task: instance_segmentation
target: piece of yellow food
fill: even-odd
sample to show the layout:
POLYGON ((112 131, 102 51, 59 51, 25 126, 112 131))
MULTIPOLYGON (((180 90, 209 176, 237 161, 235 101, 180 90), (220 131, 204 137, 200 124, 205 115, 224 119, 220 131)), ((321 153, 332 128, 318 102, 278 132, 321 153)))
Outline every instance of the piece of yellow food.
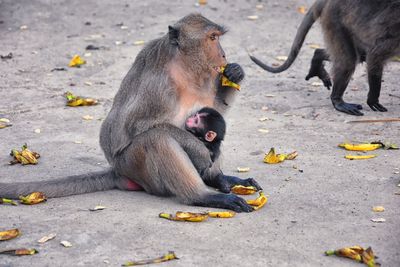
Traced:
POLYGON ((74 55, 70 62, 68 66, 71 67, 78 67, 84 64, 86 64, 86 61, 82 59, 79 55, 74 55))
MULTIPOLYGON (((221 81, 222 86, 226 86, 234 88, 239 91, 240 91, 240 85, 233 82, 229 80, 226 76, 223 75, 222 76, 221 81)), ((219 71, 221 74, 224 74, 223 73, 225 69, 225 67, 219 67, 219 71)))
POLYGON ((176 212, 175 216, 171 214, 165 213, 160 213, 159 216, 160 218, 164 218, 169 220, 178 221, 200 222, 204 221, 208 219, 208 217, 207 213, 201 213, 183 212, 180 211, 176 212))
POLYGON ((0 232, 0 241, 4 241, 12 239, 20 235, 20 233, 19 229, 10 229, 12 230, 8 230, 0 232))
POLYGON ((346 155, 345 158, 351 160, 355 160, 368 159, 376 157, 376 155, 346 155))
POLYGON ((26 144, 25 143, 22 147, 22 150, 20 151, 16 149, 12 149, 10 155, 14 157, 14 161, 10 161, 11 166, 13 164, 20 163, 23 165, 32 164, 34 165, 38 163, 37 159, 41 156, 36 152, 34 152, 28 149, 26 144))
POLYGON ((86 98, 78 96, 75 96, 72 92, 68 91, 65 94, 67 101, 66 105, 69 106, 73 107, 82 106, 88 106, 95 105, 99 102, 95 99, 91 98, 86 98))
POLYGON ((5 198, 1 198, 0 196, 0 204, 6 204, 17 205, 17 203, 10 199, 5 198))
POLYGON ((254 210, 257 210, 261 208, 266 204, 268 200, 267 198, 261 190, 259 193, 259 197, 257 199, 251 200, 247 200, 246 202, 250 205, 254 207, 254 210))
POLYGON ((236 214, 235 212, 231 211, 225 211, 221 212, 209 212, 206 214, 210 217, 215 218, 231 218, 235 216, 236 214))
POLYGON ((382 144, 365 143, 355 144, 347 143, 344 143, 337 145, 347 150, 354 151, 372 151, 380 148, 383 147, 382 144))
POLYGON ((47 200, 46 196, 41 192, 34 192, 30 194, 24 197, 25 196, 20 196, 19 198, 22 204, 30 205, 37 204, 43 202, 47 200))
POLYGON ((266 163, 270 164, 274 164, 282 162, 285 160, 291 160, 295 159, 298 155, 298 152, 296 151, 292 152, 288 154, 276 154, 275 149, 272 147, 266 156, 265 156, 263 161, 266 163))
POLYGON ((252 186, 248 186, 236 185, 235 186, 231 188, 231 192, 235 194, 242 195, 249 195, 253 194, 258 191, 256 187, 252 186))
POLYGON ((334 255, 342 257, 344 257, 352 259, 358 262, 362 262, 366 264, 367 266, 371 267, 375 267, 376 265, 375 260, 375 256, 370 246, 366 249, 360 246, 351 246, 353 247, 348 247, 335 250, 331 250, 325 251, 325 255, 329 256, 334 255))
POLYGON ((1 249, 0 254, 3 254, 15 256, 32 255, 37 253, 39 252, 35 249, 30 249, 22 248, 20 249, 2 250, 1 249))

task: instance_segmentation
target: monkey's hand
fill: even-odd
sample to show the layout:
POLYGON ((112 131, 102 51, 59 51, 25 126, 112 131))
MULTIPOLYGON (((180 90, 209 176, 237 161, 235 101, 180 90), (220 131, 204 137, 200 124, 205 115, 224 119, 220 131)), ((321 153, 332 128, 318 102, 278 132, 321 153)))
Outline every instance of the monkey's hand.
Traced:
POLYGON ((308 74, 305 79, 308 80, 311 78, 316 76, 317 77, 322 81, 325 87, 329 90, 332 85, 332 83, 329 75, 325 69, 323 64, 316 64, 312 63, 308 74))
POLYGON ((223 75, 227 77, 229 81, 233 82, 234 83, 238 83, 244 79, 245 75, 245 74, 242 68, 239 64, 235 63, 230 63, 228 64, 227 64, 224 70, 223 75))

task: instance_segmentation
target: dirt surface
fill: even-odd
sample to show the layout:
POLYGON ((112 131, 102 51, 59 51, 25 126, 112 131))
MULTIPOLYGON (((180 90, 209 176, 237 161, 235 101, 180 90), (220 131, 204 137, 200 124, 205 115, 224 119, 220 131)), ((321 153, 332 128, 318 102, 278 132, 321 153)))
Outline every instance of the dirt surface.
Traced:
MULTIPOLYGON (((361 118, 336 112, 331 105, 328 91, 321 86, 311 85, 318 80, 304 81, 313 51, 309 44, 324 45, 318 23, 313 27, 297 60, 289 71, 274 75, 263 71, 249 60, 248 51, 267 62, 276 62, 275 57, 287 54, 302 16, 296 9, 300 6, 310 6, 312 1, 227 1, 209 0, 207 6, 197 7, 194 1, 104 1, 0 0, 0 55, 12 53, 14 58, 0 61, 0 117, 9 118, 14 126, 0 130, 0 182, 50 180, 59 177, 105 169, 107 164, 98 143, 100 125, 108 112, 120 83, 141 47, 135 41, 148 41, 165 34, 168 26, 190 12, 200 12, 212 20, 227 26, 231 30, 223 37, 222 44, 230 62, 240 62, 247 75, 234 105, 227 116, 228 131, 224 146, 224 169, 227 174, 256 178, 270 198, 264 209, 250 214, 239 214, 233 219, 211 219, 203 223, 178 223, 157 218, 160 212, 203 211, 208 209, 186 206, 170 199, 156 197, 140 192, 108 191, 48 200, 45 204, 33 206, 0 206, 0 231, 18 227, 23 234, 15 240, 0 242, 0 248, 36 247, 40 254, 22 257, 0 256, 0 266, 119 266, 127 260, 157 257, 170 250, 174 250, 180 259, 159 266, 361 266, 346 259, 323 256, 324 250, 354 245, 371 246, 384 266, 400 266, 400 204, 399 185, 400 151, 377 150, 377 158, 361 161, 349 161, 342 157, 347 153, 336 146, 345 140, 362 141, 384 140, 400 144, 400 122, 350 124, 345 121, 361 118), (42 156, 37 166, 8 166, 10 148, 18 148, 25 142, 42 156), (68 90, 99 99, 101 104, 92 107, 66 108, 63 93, 68 90), (272 146, 279 152, 299 151, 298 159, 270 166, 262 162, 264 155, 272 146), (88 63, 80 68, 67 68, 73 54, 92 54, 85 57, 88 63), (38 238, 56 232, 57 238, 42 245, 37 244, 38 238), (94 213, 87 210, 97 205, 103 205, 108 208, 94 213), (382 213, 373 213, 372 206, 381 205, 387 209, 382 213), (239 174, 235 171, 238 166, 251 168, 249 173, 239 174), (84 51, 88 44, 102 46, 102 50, 84 51), (59 244, 63 240, 71 241, 72 248, 65 248, 59 244), (373 223, 371 219, 381 217, 387 220, 383 223, 373 223), (81 118, 89 114, 95 119, 87 121, 81 118), (66 71, 50 71, 57 67, 65 67, 66 71), (258 20, 248 20, 249 15, 258 15, 258 20), (263 9, 257 9, 256 4, 263 4, 263 9), (265 122, 258 121, 263 117, 269 117, 265 122)), ((400 99, 389 95, 400 95, 399 82, 400 63, 392 62, 387 65, 380 101, 390 110, 386 113, 375 113, 366 106, 367 86, 365 66, 359 66, 344 97, 351 102, 364 104, 365 116, 361 119, 398 117, 400 113, 400 99)))

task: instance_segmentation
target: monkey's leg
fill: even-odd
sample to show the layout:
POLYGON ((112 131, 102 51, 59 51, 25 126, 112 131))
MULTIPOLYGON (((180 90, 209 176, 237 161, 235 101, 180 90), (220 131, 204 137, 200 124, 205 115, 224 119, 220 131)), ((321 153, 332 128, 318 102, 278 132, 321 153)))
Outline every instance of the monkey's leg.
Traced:
POLYGON ((146 132, 136 137, 128 148, 121 155, 122 157, 118 162, 116 167, 118 172, 126 177, 130 177, 144 188, 147 192, 158 195, 165 196, 175 196, 181 201, 188 204, 201 206, 230 209, 239 212, 249 212, 254 209, 247 204, 245 200, 232 194, 225 194, 213 191, 206 186, 186 153, 174 138, 169 137, 167 132, 161 132, 154 129, 146 132))
POLYGON ((308 80, 313 77, 317 77, 321 80, 322 80, 325 87, 329 90, 332 85, 332 83, 329 75, 324 66, 324 61, 330 61, 329 56, 326 50, 324 49, 316 49, 312 58, 310 67, 309 72, 305 79, 308 80))
POLYGON ((379 103, 379 98, 381 89, 381 85, 383 69, 383 64, 381 63, 375 62, 377 61, 375 57, 368 55, 367 64, 368 75, 369 91, 367 101, 367 103, 373 111, 377 111, 386 112, 387 110, 384 106, 379 103))

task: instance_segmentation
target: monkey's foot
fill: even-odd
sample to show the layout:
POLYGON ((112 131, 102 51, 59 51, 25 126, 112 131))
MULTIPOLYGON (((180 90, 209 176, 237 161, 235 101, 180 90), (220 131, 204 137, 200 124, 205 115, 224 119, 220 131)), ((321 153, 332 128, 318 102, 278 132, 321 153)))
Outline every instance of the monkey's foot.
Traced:
POLYGON ((367 103, 372 110, 374 111, 387 112, 388 110, 382 105, 378 102, 368 102, 367 100, 367 103))
POLYGON ((358 116, 362 116, 364 115, 363 113, 358 110, 360 110, 362 109, 362 105, 359 104, 347 103, 343 101, 337 103, 333 103, 334 106, 336 110, 352 115, 358 116))
POLYGON ((244 199, 237 196, 233 194, 226 194, 218 193, 216 194, 212 194, 206 195, 203 199, 199 200, 193 202, 193 205, 200 206, 216 208, 220 208, 232 210, 236 212, 250 212, 254 211, 254 208, 248 204, 247 203, 244 199))
POLYGON ((312 64, 310 68, 309 72, 305 79, 308 80, 313 77, 318 77, 323 83, 325 87, 329 90, 332 85, 332 83, 329 75, 322 64, 312 64))

